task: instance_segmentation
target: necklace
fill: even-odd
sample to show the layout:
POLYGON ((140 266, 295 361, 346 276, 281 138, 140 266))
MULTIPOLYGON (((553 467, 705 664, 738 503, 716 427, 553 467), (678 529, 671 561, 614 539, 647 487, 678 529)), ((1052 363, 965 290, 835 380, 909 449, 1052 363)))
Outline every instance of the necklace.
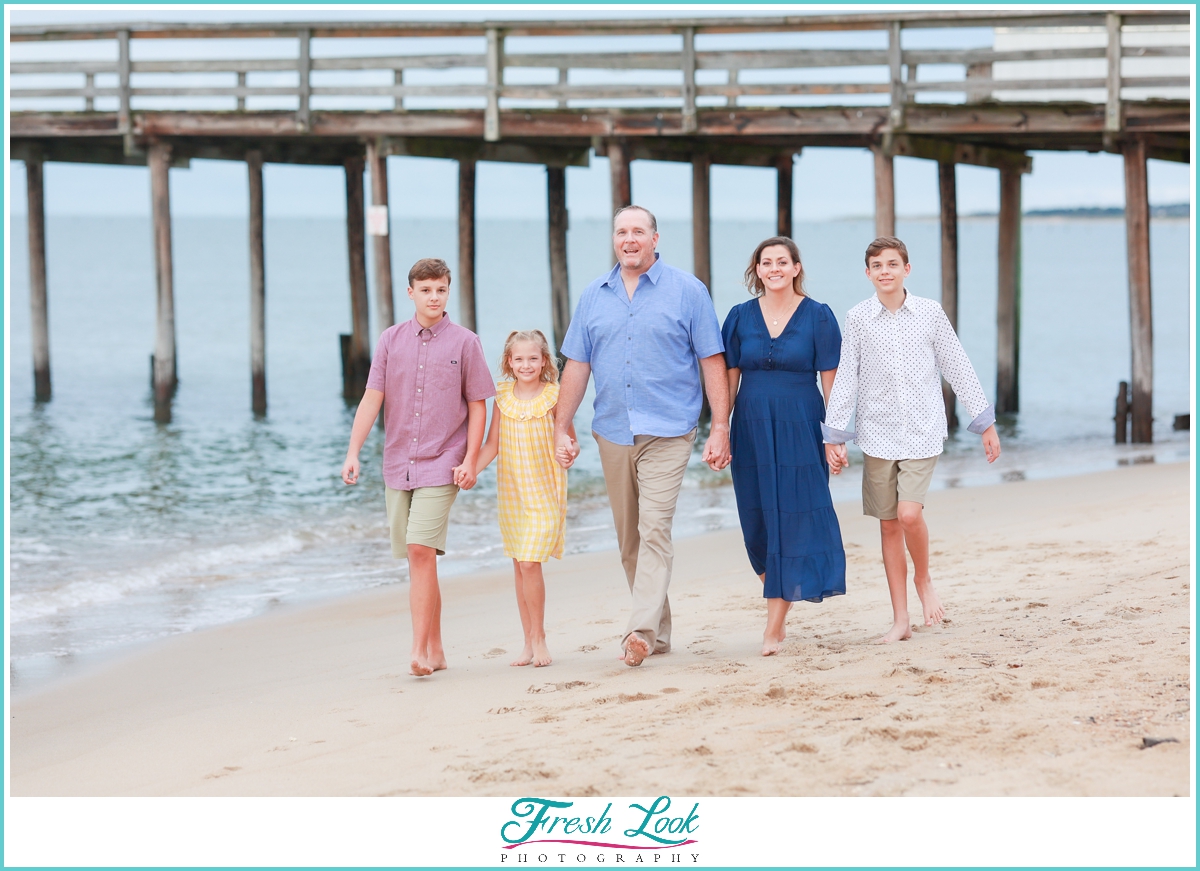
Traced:
MULTIPOLYGON (((786 311, 778 316, 766 315, 772 319, 771 321, 773 326, 778 326, 780 319, 784 318, 790 315, 799 304, 799 301, 803 299, 803 297, 799 297, 799 299, 796 303, 796 305, 791 307, 786 311)), ((764 315, 766 313, 764 307, 764 315)))

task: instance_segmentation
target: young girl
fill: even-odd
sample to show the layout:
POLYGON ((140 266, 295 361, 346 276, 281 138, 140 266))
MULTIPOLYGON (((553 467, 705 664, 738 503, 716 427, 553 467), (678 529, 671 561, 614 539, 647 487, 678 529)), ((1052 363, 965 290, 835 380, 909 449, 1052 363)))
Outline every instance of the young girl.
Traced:
MULTIPOLYGON (((478 458, 477 475, 499 455, 497 475, 498 513, 505 554, 513 559, 517 601, 524 633, 524 649, 511 666, 548 666, 552 660, 546 644, 544 625, 545 589, 541 565, 551 557, 562 558, 567 496, 567 472, 555 461, 554 412, 559 395, 558 372, 546 338, 540 330, 510 332, 504 347, 500 367, 504 378, 497 387, 490 430, 478 458)), ((575 433, 572 425, 569 433, 574 443, 575 433)))

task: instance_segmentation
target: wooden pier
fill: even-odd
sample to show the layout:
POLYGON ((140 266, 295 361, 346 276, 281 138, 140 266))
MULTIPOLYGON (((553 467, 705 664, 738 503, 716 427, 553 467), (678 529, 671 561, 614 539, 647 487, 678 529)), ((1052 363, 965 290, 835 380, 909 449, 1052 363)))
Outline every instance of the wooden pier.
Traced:
MULTIPOLYGON (((262 165, 273 162, 343 166, 346 176, 352 329, 344 352, 346 396, 360 397, 370 359, 363 172, 371 168, 370 205, 387 209, 386 156, 445 157, 459 161, 459 263, 454 282, 463 325, 476 328, 474 181, 479 160, 543 164, 547 172, 551 293, 555 341, 560 343, 568 325, 565 167, 586 165, 593 153, 610 159, 613 209, 632 203, 629 163, 642 159, 688 162, 693 167, 694 273, 710 284, 709 177, 713 163, 775 167, 778 180, 778 232, 791 235, 793 159, 807 146, 866 148, 874 153, 877 233, 892 233, 895 225, 894 157, 906 155, 939 163, 944 307, 954 320, 957 310, 957 217, 953 167, 960 162, 999 170, 997 410, 1019 411, 1021 177, 1031 169, 1030 150, 1107 151, 1124 155, 1129 256, 1133 441, 1151 441, 1153 386, 1146 159, 1190 160, 1190 75, 1137 75, 1141 58, 1190 58, 1188 44, 1156 44, 1139 33, 1189 24, 1188 13, 1133 8, 1114 11, 944 11, 659 20, 70 25, 10 28, 11 42, 79 44, 79 58, 100 56, 84 43, 105 43, 109 60, 21 60, 11 61, 11 156, 27 163, 35 398, 51 398, 41 167, 47 161, 149 165, 151 171, 158 300, 153 372, 157 419, 169 420, 176 373, 168 168, 199 158, 244 161, 250 177, 251 405, 256 414, 266 413, 265 286, 262 252, 262 165), (1104 41, 1094 46, 1013 50, 905 47, 906 32, 963 27, 1093 29, 1104 41), (762 34, 874 30, 876 49, 744 48, 762 34), (289 57, 200 58, 205 40, 267 40, 288 47, 289 57), (1104 72, 1086 77, 1023 76, 1020 65, 1037 61, 1090 61, 1104 72), (443 37, 469 37, 475 49, 449 55, 427 47, 443 37), (651 37, 667 48, 613 47, 612 37, 651 37), (565 51, 563 37, 594 37, 604 49, 565 51), (156 39, 183 46, 175 59, 150 59, 156 39), (1178 99, 1144 96, 1177 88, 1178 99)), ((374 235, 375 285, 381 329, 394 320, 389 236, 374 235)))

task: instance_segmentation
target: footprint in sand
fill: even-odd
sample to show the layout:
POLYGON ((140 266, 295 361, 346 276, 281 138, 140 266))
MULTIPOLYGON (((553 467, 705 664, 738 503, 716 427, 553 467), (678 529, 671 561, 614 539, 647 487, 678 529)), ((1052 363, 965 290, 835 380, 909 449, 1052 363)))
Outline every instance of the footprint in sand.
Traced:
POLYGON ((506 654, 507 650, 500 648, 493 648, 483 654, 483 658, 493 658, 497 656, 501 656, 506 654))

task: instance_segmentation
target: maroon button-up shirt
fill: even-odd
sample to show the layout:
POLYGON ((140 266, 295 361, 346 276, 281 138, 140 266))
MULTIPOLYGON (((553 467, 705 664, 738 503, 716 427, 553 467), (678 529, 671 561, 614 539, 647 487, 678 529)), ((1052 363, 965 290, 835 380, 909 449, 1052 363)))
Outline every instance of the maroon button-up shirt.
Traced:
POLYGON ((444 316, 431 328, 423 328, 416 319, 392 326, 379 337, 366 387, 384 393, 385 444, 383 462, 384 481, 391 489, 408 490, 454 483, 452 469, 463 462, 466 453, 468 402, 493 398, 496 390, 477 335, 444 316))

